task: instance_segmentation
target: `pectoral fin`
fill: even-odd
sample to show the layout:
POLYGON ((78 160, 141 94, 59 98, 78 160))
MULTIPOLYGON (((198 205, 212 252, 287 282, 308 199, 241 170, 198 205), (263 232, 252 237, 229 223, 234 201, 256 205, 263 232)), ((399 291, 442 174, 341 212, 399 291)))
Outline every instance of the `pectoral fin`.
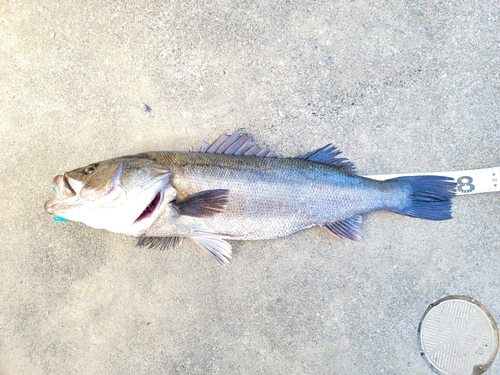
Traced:
POLYGON ((220 265, 224 266, 230 262, 232 252, 232 248, 230 244, 222 239, 216 237, 202 236, 193 236, 192 239, 205 251, 217 261, 220 265))
POLYGON ((228 201, 229 190, 225 189, 218 189, 214 190, 207 190, 186 197, 180 200, 172 202, 171 205, 182 215, 198 217, 209 217, 214 215, 223 211, 228 201))

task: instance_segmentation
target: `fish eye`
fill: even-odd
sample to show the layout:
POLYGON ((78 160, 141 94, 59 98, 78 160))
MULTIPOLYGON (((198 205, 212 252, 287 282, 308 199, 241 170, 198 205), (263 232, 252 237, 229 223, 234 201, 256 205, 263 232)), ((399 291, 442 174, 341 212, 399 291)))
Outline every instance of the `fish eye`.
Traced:
POLYGON ((93 173, 95 170, 97 166, 95 165, 90 165, 86 167, 85 167, 84 171, 86 175, 93 173))

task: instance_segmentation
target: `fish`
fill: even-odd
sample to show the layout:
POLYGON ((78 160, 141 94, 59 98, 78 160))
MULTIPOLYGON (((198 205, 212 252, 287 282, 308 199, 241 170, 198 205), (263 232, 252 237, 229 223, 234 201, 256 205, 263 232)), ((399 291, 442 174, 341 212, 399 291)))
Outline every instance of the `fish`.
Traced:
POLYGON ((222 134, 212 143, 204 142, 201 147, 188 152, 170 151, 155 151, 119 157, 91 164, 56 176, 53 180, 57 196, 45 203, 45 211, 57 218, 81 222, 88 226, 137 237, 139 246, 162 249, 176 249, 186 237, 190 239, 223 266, 231 261, 232 247, 228 240, 258 240, 278 238, 318 225, 340 240, 361 240, 359 233, 363 214, 379 210, 387 210, 402 215, 437 221, 451 219, 452 199, 455 195, 456 184, 452 178, 439 176, 406 176, 380 181, 360 176, 356 172, 355 166, 347 159, 339 156, 341 152, 330 144, 295 157, 276 156, 266 147, 259 147, 248 134, 222 134))

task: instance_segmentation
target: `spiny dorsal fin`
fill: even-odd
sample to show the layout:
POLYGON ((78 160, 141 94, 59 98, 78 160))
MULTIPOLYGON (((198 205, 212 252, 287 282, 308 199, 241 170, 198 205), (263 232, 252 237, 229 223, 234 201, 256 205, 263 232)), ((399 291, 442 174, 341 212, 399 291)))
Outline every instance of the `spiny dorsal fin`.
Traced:
POLYGON ((297 158, 311 161, 332 166, 344 172, 352 174, 356 174, 356 170, 354 164, 345 158, 336 157, 342 152, 330 144, 325 146, 302 155, 295 157, 297 158))
POLYGON ((137 244, 137 246, 149 246, 150 249, 157 248, 162 251, 170 248, 174 249, 180 245, 182 241, 182 237, 139 237, 137 244))
POLYGON ((194 236, 190 238, 192 238, 198 245, 218 262, 222 266, 224 266, 230 262, 232 251, 231 245, 227 242, 220 238, 207 236, 194 236))
POLYGON ((260 147, 254 143, 250 136, 236 133, 231 135, 224 134, 220 136, 211 144, 204 142, 199 149, 192 149, 191 152, 206 153, 211 153, 231 155, 257 156, 262 157, 273 157, 273 153, 266 147, 260 147))
POLYGON ((348 239, 355 241, 359 241, 361 238, 358 233, 359 229, 359 225, 362 221, 361 215, 356 215, 347 219, 331 223, 321 225, 330 233, 341 240, 348 239))
POLYGON ((223 211, 228 202, 229 190, 225 189, 217 189, 211 190, 202 191, 186 197, 180 200, 172 202, 171 205, 182 215, 197 217, 210 217, 223 211))

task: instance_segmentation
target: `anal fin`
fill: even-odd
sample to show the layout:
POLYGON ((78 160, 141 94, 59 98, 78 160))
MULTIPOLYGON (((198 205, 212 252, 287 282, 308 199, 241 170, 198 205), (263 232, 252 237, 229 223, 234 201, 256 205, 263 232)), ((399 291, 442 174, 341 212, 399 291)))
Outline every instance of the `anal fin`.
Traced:
POLYGON ((222 266, 224 266, 230 262, 232 252, 232 248, 230 244, 222 239, 217 237, 203 236, 193 236, 192 238, 198 245, 218 262, 222 266))
POLYGON ((330 223, 323 224, 322 227, 326 229, 330 233, 341 240, 348 239, 355 241, 359 241, 362 239, 359 235, 359 225, 362 221, 361 215, 355 215, 347 219, 330 223))

